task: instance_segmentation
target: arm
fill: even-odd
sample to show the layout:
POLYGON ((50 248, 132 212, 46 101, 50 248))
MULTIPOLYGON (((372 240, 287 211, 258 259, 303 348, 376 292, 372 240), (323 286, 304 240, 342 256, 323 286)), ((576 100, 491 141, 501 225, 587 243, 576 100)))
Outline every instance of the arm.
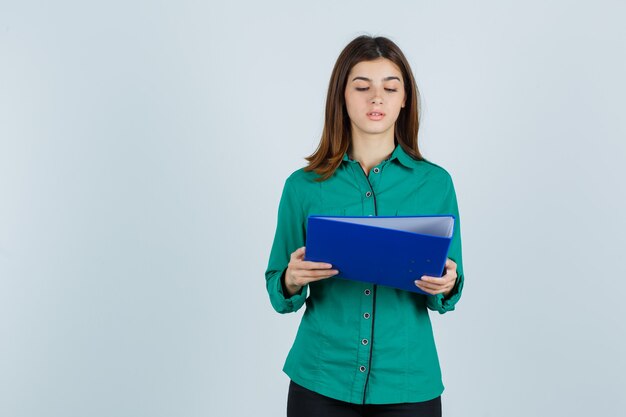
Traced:
MULTIPOLYGON (((445 195, 442 209, 444 213, 449 213, 455 215, 455 220, 453 237, 449 249, 448 256, 456 265, 456 270, 454 273, 456 277, 453 287, 446 292, 427 296, 427 306, 430 310, 437 311, 441 314, 454 310, 456 304, 460 299, 464 283, 464 277, 462 259, 460 220, 456 196, 453 183, 450 177, 447 191, 445 195)), ((453 272, 447 268, 449 263, 447 263, 446 274, 453 272)))
POLYGON ((304 224, 306 217, 302 208, 301 202, 296 193, 296 189, 288 178, 285 185, 279 206, 276 232, 268 266, 266 273, 266 284, 272 305, 277 312, 284 313, 296 311, 301 308, 306 299, 309 282, 330 278, 339 272, 328 263, 305 261, 305 249, 303 245, 305 240, 305 231, 304 224))
POLYGON ((289 178, 285 182, 279 206, 276 230, 267 269, 265 273, 267 291, 273 308, 280 313, 294 312, 301 308, 306 298, 308 286, 303 286, 300 291, 291 296, 287 291, 285 280, 285 275, 290 259, 290 254, 300 247, 304 246, 305 240, 305 232, 304 223, 306 219, 295 189, 289 178))

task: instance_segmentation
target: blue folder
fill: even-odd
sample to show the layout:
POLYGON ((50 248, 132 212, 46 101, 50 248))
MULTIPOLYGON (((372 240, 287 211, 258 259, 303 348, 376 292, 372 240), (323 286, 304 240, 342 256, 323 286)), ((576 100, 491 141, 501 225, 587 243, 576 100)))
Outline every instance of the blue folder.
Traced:
POLYGON ((305 260, 330 263, 340 273, 333 277, 378 284, 418 293, 426 294, 415 285, 414 281, 425 275, 439 277, 443 275, 448 252, 454 229, 454 215, 418 216, 321 216, 313 215, 308 217, 305 260))

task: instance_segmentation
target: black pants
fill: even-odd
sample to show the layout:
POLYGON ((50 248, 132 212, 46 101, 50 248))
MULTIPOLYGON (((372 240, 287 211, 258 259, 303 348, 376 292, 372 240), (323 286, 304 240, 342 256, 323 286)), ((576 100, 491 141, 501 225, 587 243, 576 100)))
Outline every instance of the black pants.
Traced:
POLYGON ((307 389, 291 381, 289 387, 287 410, 287 417, 410 417, 441 417, 442 413, 441 402, 441 396, 426 402, 390 404, 352 404, 327 397, 307 389))

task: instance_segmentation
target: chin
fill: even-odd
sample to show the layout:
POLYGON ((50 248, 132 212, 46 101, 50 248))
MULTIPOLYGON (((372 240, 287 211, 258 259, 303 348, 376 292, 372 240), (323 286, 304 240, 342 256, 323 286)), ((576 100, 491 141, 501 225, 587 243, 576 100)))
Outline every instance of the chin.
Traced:
POLYGON ((364 132, 371 134, 381 134, 386 132, 393 128, 393 126, 387 126, 383 127, 379 127, 377 128, 364 130, 364 132))
POLYGON ((393 125, 389 126, 383 126, 374 122, 367 120, 366 122, 356 126, 360 131, 366 134, 381 134, 388 131, 393 128, 393 125))

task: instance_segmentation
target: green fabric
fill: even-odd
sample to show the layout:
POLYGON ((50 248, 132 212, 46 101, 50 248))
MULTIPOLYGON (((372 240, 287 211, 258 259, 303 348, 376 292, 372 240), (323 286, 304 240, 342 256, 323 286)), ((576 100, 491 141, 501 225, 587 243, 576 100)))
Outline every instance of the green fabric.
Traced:
POLYGON ((453 310, 461 295, 464 280, 462 263, 460 225, 456 196, 450 175, 442 168, 427 161, 416 161, 397 146, 390 157, 371 170, 368 178, 358 163, 344 156, 342 163, 331 178, 322 182, 314 182, 317 174, 299 169, 289 176, 285 183, 279 206, 276 232, 265 276, 270 302, 278 313, 294 312, 306 305, 296 338, 286 360, 283 370, 293 381, 325 396, 353 403, 377 404, 425 401, 439 396, 444 390, 428 309, 442 313, 453 310), (331 278, 311 283, 294 296, 286 299, 281 278, 288 265, 291 253, 306 243, 307 216, 312 214, 333 215, 414 215, 453 214, 456 218, 454 234, 448 256, 457 263, 458 281, 449 297, 425 295, 336 278, 331 278), (371 190, 373 195, 365 196, 371 190))

